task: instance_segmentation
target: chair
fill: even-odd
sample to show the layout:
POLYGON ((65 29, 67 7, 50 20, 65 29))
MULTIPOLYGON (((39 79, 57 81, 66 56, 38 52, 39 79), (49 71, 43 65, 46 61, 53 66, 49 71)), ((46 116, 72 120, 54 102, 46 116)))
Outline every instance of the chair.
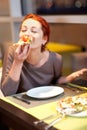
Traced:
MULTIPOLYGON (((87 52, 81 52, 77 53, 72 53, 71 55, 72 61, 71 59, 72 64, 71 62, 72 67, 70 68, 72 68, 72 72, 75 71, 79 70, 83 68, 87 68, 87 52)), ((83 76, 82 77, 82 78, 87 79, 87 72, 85 72, 83 76)))

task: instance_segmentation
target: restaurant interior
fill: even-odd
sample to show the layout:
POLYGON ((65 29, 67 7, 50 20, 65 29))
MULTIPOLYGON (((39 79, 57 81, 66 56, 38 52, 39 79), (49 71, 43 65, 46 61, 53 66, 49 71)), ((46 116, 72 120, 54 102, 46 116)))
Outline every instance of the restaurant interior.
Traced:
POLYGON ((0 57, 3 57, 5 51, 11 42, 15 43, 16 42, 18 41, 18 36, 20 24, 24 15, 25 15, 28 13, 37 13, 41 15, 47 20, 50 25, 51 31, 50 39, 48 47, 50 50, 55 51, 62 54, 63 56, 64 62, 63 73, 66 75, 73 71, 74 71, 83 67, 86 67, 80 60, 86 58, 87 43, 87 0, 43 0, 45 1, 37 0, 31 1, 25 0, 27 1, 21 0, 16 0, 14 3, 14 0, 3 0, 3 1, 0 5, 0 44, 2 47, 0 57), (60 9, 60 10, 56 12, 51 6, 52 6, 53 3, 55 6, 56 10, 60 9), (75 8, 79 10, 80 11, 74 12, 71 8, 75 8), (42 10, 44 5, 44 11, 42 12, 40 12, 40 7, 42 10), (79 52, 78 54, 72 54, 76 52, 76 53, 79 52), (82 65, 79 65, 79 62, 82 63, 82 65), (80 54, 84 52, 86 53, 84 54, 80 54), (71 55, 72 57, 73 60, 71 60, 71 55), (17 7, 18 7, 16 10, 14 9, 17 7), (68 11, 64 11, 67 10, 68 8, 68 11), (49 10, 53 9, 52 10, 52 11, 49 10), (73 66, 78 66, 76 67, 73 66), (26 5, 26 9, 25 7, 26 5), (74 63, 73 61, 74 59, 74 63))
MULTIPOLYGON (((50 39, 48 44, 47 45, 47 49, 48 49, 54 52, 61 54, 63 58, 63 75, 65 76, 75 71, 79 70, 83 68, 87 68, 87 13, 87 0, 33 0, 3 0, 0 4, 0 83, 1 81, 2 71, 3 65, 3 61, 5 53, 9 46, 13 44, 13 43, 17 43, 19 39, 18 35, 20 27, 20 24, 24 16, 29 13, 34 13, 40 15, 45 19, 46 19, 50 26, 51 30, 50 39)), ((80 94, 84 97, 82 93, 86 93, 86 110, 87 108, 87 90, 86 85, 85 89, 77 87, 78 88, 74 87, 70 90, 69 86, 68 85, 65 89, 65 86, 63 86, 64 92, 62 89, 61 95, 58 95, 58 97, 53 97, 53 99, 45 100, 43 98, 36 101, 36 100, 29 98, 31 104, 30 108, 28 103, 26 103, 25 99, 27 99, 26 95, 19 96, 18 102, 16 98, 10 97, 4 98, 0 100, 0 115, 3 115, 0 119, 0 121, 4 122, 8 127, 9 125, 9 130, 64 130, 86 130, 87 128, 87 109, 86 112, 86 116, 81 115, 81 119, 78 113, 72 117, 72 115, 70 112, 69 117, 65 117, 65 113, 60 114, 58 119, 57 121, 52 122, 54 118, 49 120, 47 118, 46 122, 44 118, 51 113, 55 113, 56 102, 63 96, 63 98, 67 96, 74 96, 80 94), (43 119, 45 123, 40 123, 34 122, 38 120, 42 122, 42 118, 43 119), (22 96, 26 98, 22 100, 22 96), (19 101, 21 97, 22 101, 19 101), (69 126, 72 124, 72 128, 69 126), (63 94, 65 91, 65 95, 63 95, 63 94), (13 106, 18 106, 14 108, 13 106), (61 121, 59 123, 59 120, 63 120, 61 121), (72 121, 74 124, 73 126, 72 121), (14 116, 14 118, 11 117, 14 116), (10 115, 9 117, 7 116, 10 115)), ((87 81, 87 73, 85 73, 82 77, 82 79, 86 79, 87 81)), ((7 126, 6 128, 2 126, 1 126, 0 130, 8 130, 7 126)))

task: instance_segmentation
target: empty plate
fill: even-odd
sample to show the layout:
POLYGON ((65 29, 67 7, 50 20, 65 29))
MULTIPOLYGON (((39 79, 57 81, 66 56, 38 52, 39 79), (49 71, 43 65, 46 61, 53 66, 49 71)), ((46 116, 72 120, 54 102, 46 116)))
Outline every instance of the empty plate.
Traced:
POLYGON ((54 97, 63 93, 64 91, 65 90, 61 87, 55 86, 40 86, 42 87, 37 87, 29 90, 25 93, 30 97, 40 99, 44 99, 54 97))

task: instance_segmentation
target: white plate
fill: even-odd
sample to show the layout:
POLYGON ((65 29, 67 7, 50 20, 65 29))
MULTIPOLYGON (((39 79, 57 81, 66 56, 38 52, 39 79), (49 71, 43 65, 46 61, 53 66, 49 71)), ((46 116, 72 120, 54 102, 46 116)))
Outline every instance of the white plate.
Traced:
POLYGON ((62 110, 58 108, 57 107, 57 111, 61 113, 65 113, 65 115, 76 117, 87 117, 87 110, 75 113, 72 113, 71 115, 72 109, 68 108, 64 110, 62 110))
POLYGON ((60 87, 56 86, 40 86, 42 87, 38 87, 28 90, 26 94, 29 96, 33 98, 42 99, 54 97, 63 93, 64 91, 64 89, 60 87))
POLYGON ((69 116, 80 117, 87 117, 87 110, 77 113, 73 114, 68 114, 69 116))

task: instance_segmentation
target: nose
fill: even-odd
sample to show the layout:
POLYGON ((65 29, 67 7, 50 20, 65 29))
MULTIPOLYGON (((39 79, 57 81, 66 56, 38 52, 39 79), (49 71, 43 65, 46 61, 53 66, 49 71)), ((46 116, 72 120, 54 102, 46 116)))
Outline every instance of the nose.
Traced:
POLYGON ((24 35, 30 37, 31 36, 30 32, 26 31, 28 32, 20 32, 19 34, 19 38, 23 37, 24 35))
POLYGON ((31 30, 28 28, 25 33, 25 35, 31 35, 31 30))

